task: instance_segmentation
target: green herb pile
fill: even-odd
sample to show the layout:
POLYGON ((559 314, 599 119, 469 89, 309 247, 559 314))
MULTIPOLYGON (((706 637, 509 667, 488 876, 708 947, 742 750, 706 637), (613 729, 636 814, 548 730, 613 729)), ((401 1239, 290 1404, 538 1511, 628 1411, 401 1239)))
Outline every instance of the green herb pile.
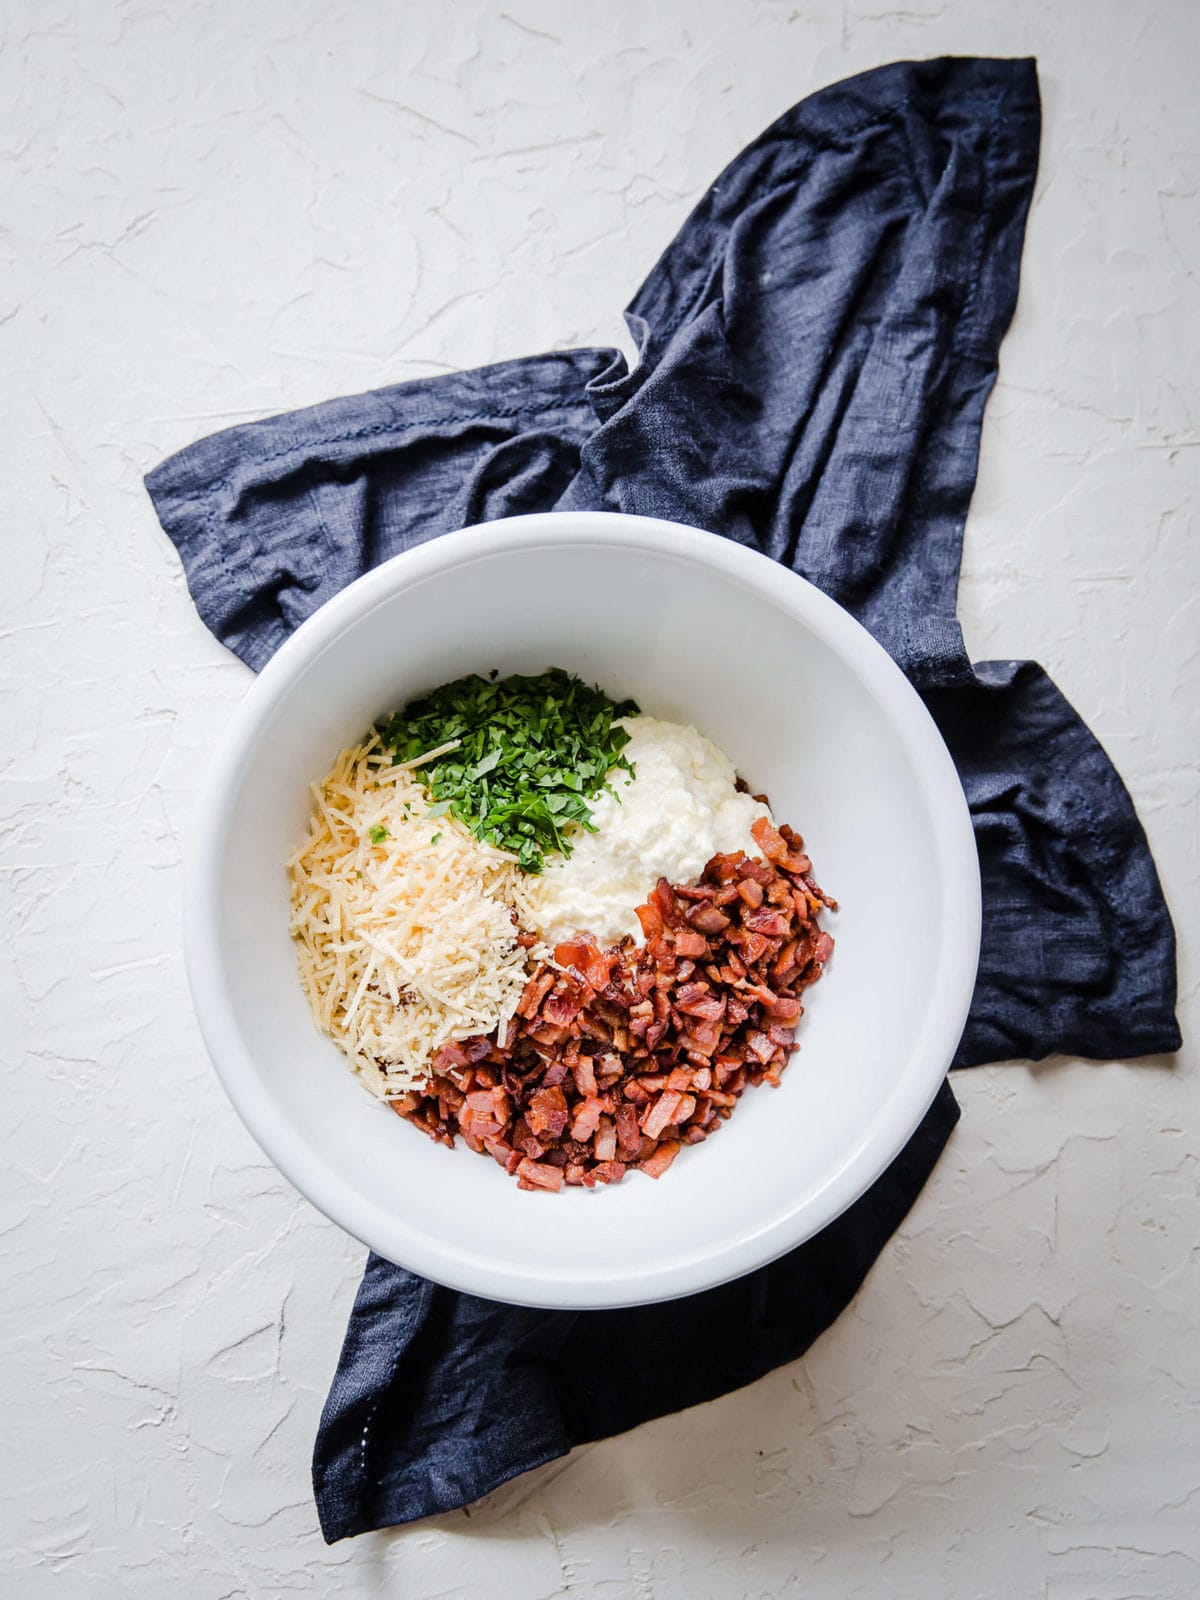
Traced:
POLYGON ((638 712, 634 701, 616 703, 563 670, 555 667, 538 675, 486 679, 474 674, 438 688, 378 725, 381 738, 399 763, 411 762, 456 740, 456 747, 419 768, 416 774, 427 786, 432 800, 430 815, 452 815, 469 827, 478 839, 514 853, 525 872, 540 874, 547 852, 571 853, 569 823, 594 831, 588 802, 612 786, 606 781, 611 769, 635 770, 622 752, 630 737, 614 720, 638 712))

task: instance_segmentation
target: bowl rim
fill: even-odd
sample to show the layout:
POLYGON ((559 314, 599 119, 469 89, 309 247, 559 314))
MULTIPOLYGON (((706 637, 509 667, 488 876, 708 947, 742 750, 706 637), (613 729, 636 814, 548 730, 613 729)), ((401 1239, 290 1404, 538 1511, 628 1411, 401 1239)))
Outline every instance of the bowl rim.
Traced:
POLYGON ((695 1293, 751 1272, 812 1238, 866 1192, 906 1145, 937 1095, 962 1034, 975 984, 980 944, 981 897, 978 859, 970 815, 957 771, 931 715, 904 674, 874 637, 836 602, 799 575, 749 547, 687 525, 620 512, 542 512, 473 525, 397 555, 352 582, 309 617, 266 664, 232 714, 199 789, 185 862, 183 933, 186 970, 202 1038, 226 1093, 254 1140, 289 1182, 325 1215, 377 1254, 449 1287, 509 1303, 558 1309, 598 1309, 648 1303, 695 1293), (844 661, 885 711, 900 735, 930 819, 943 889, 937 911, 944 931, 932 1001, 908 1068, 888 1102, 892 1115, 874 1121, 826 1186, 762 1229, 712 1254, 694 1254, 666 1266, 599 1275, 579 1269, 545 1278, 448 1249, 411 1222, 368 1201, 279 1117, 242 1035, 224 977, 219 935, 221 863, 235 795, 258 740, 295 675, 359 620, 398 592, 470 560, 566 542, 638 550, 699 562, 789 612, 844 661))

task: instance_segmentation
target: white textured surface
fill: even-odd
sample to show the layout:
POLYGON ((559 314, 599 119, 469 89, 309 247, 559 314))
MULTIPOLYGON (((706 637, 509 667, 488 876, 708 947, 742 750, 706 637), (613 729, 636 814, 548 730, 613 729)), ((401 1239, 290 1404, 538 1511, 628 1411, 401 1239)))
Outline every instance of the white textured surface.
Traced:
POLYGON ((801 1362, 726 1400, 590 1448, 510 1485, 470 1513, 325 1549, 309 1498, 308 1452, 362 1255, 276 1178, 226 1106, 193 1028, 178 951, 179 856, 194 784, 247 675, 202 631, 139 480, 163 454, 222 424, 363 387, 559 344, 625 342, 619 310, 706 182, 769 119, 814 87, 889 58, 950 52, 1040 55, 1047 124, 1018 314, 990 409, 961 607, 973 653, 1041 659, 1110 748, 1140 805, 1180 928, 1183 1027, 1196 1026, 1198 608, 1196 543, 1200 106, 1194 89, 1200 13, 1191 0, 1057 5, 919 0, 907 7, 719 3, 318 5, 9 1, 0 12, 0 325, 3 539, 1 876, 8 948, 0 976, 8 1136, 0 1187, 4 1448, 0 1461, 0 1586, 7 1595, 93 1597, 496 1594, 581 1600, 962 1595, 1080 1600, 1171 1600, 1200 1591, 1196 1217, 1200 1124, 1192 1063, 1004 1065, 957 1077, 965 1118, 931 1184, 849 1314, 801 1362))

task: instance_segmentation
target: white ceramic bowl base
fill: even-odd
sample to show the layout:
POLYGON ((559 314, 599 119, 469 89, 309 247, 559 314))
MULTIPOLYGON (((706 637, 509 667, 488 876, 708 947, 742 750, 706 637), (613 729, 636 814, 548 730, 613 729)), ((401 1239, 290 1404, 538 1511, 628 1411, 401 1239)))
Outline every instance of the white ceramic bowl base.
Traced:
POLYGON ((875 641, 825 595, 767 559, 708 534, 635 517, 570 512, 507 520, 440 539, 369 573, 310 618, 262 673, 233 719, 199 803, 185 914, 188 967, 203 1035, 232 1101, 257 1140, 289 1179, 322 1211, 385 1257, 451 1286, 511 1302, 582 1308, 637 1303, 690 1293, 751 1270, 812 1236, 866 1190, 908 1140, 937 1091, 964 1025, 979 952, 979 880, 969 816, 951 759, 918 697, 875 641), (284 861, 305 831, 310 784, 380 715, 468 671, 533 672, 559 665, 658 716, 693 723, 728 753, 753 790, 768 792, 777 818, 802 832, 819 881, 843 907, 825 920, 837 947, 824 979, 806 993, 798 1047, 779 1087, 750 1089, 715 1138, 683 1152, 659 1182, 631 1172, 618 1186, 526 1193, 490 1159, 436 1145, 372 1099, 314 1025, 296 971, 284 861))

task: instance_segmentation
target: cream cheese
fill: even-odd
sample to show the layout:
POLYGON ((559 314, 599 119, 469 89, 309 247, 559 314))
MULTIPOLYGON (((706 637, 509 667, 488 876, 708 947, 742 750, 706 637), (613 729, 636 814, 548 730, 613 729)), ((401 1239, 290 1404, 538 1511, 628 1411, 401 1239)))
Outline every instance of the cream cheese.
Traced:
POLYGON ((624 752, 635 767, 635 779, 616 769, 610 778, 615 794, 603 793, 594 804, 592 820, 597 831, 573 830, 573 851, 569 858, 550 857, 541 878, 529 880, 529 916, 550 944, 564 940, 581 931, 590 931, 602 945, 613 944, 627 933, 641 943, 642 933, 634 908, 643 903, 660 876, 675 884, 693 882, 714 853, 739 851, 760 856, 749 826, 770 810, 736 788, 736 771, 730 759, 695 728, 641 715, 621 719, 631 738, 624 752))

